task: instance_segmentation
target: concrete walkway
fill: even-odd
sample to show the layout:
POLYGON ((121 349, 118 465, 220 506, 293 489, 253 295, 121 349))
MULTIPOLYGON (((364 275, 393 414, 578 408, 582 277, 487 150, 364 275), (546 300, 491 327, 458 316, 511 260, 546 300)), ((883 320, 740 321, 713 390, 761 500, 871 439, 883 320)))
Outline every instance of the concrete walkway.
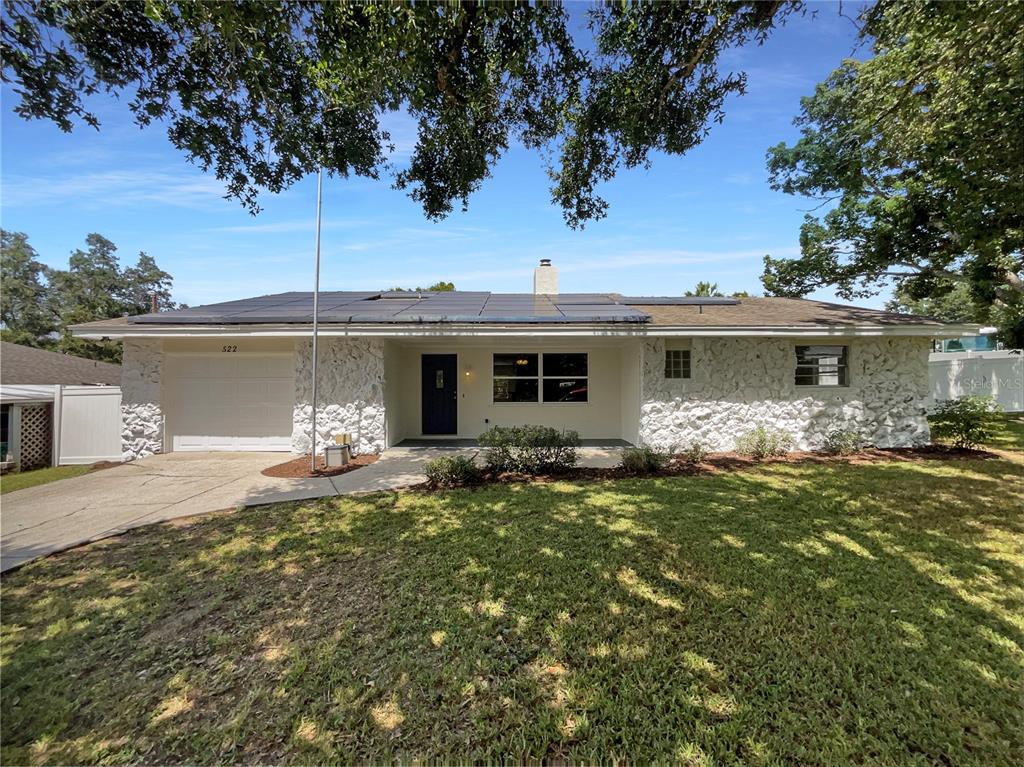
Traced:
MULTIPOLYGON (((0 496, 0 572, 46 555, 147 524, 224 509, 287 501, 390 490, 424 482, 423 464, 441 454, 479 455, 479 447, 392 447, 373 464, 333 478, 287 479, 266 477, 259 472, 292 457, 282 453, 177 453, 155 456, 108 469, 0 496)), ((580 451, 583 465, 612 466, 618 461, 618 449, 586 447, 580 451)))

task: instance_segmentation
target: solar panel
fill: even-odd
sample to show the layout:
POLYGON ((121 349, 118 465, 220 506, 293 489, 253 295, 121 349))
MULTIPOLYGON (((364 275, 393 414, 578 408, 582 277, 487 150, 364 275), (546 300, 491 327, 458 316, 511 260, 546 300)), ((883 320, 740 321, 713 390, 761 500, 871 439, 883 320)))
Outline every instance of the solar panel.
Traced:
MULTIPOLYGON (((325 291, 319 295, 319 320, 328 323, 382 323, 461 322, 494 323, 594 322, 641 322, 650 319, 646 314, 629 306, 627 299, 616 300, 607 294, 566 294, 549 296, 524 293, 495 294, 479 291, 452 292, 358 291, 325 291)), ((312 321, 313 298, 311 293, 294 291, 127 318, 131 324, 250 324, 256 323, 306 324, 312 321)), ((710 303, 737 303, 736 299, 698 299, 710 303)), ((681 299, 634 299, 638 304, 681 299)), ((691 304, 695 299, 682 299, 691 304)))
POLYGON ((560 294, 552 296, 552 299, 557 306, 578 304, 591 305, 612 305, 616 303, 610 296, 601 294, 560 294))

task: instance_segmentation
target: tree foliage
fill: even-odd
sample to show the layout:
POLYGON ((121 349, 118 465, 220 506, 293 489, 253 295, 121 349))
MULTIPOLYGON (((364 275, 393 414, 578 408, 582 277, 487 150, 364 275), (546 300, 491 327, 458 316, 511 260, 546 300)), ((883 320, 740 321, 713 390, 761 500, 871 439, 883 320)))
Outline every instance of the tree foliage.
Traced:
POLYGON ((976 320, 979 312, 967 283, 956 283, 950 291, 938 295, 915 298, 905 286, 897 288, 892 299, 886 303, 886 310, 929 317, 949 323, 970 323, 976 320))
POLYGON ((699 281, 695 286, 693 290, 688 290, 683 294, 688 297, 723 297, 724 295, 719 289, 718 284, 705 281, 699 281))
POLYGON ((159 268, 151 256, 140 252, 135 265, 122 269, 116 255, 117 246, 97 233, 86 236, 86 249, 76 249, 70 256, 68 270, 53 269, 41 263, 25 234, 2 231, 2 241, 2 315, 4 340, 105 361, 120 362, 121 344, 108 341, 93 341, 73 337, 67 329, 68 325, 150 312, 154 299, 159 311, 179 307, 171 298, 172 276, 159 268))
POLYGON ((37 252, 31 247, 25 234, 5 231, 0 231, 0 320, 4 326, 0 334, 5 341, 31 346, 42 346, 55 330, 55 321, 47 305, 47 276, 50 270, 39 261, 37 252))
POLYGON ((172 2, 168 0, 14 0, 4 3, 0 48, 5 79, 14 83, 21 117, 50 119, 67 132, 79 123, 100 126, 89 99, 100 92, 122 96, 139 125, 166 124, 170 141, 194 162, 226 182, 227 192, 255 211, 260 190, 279 191, 322 166, 334 175, 377 178, 386 172, 433 218, 442 218, 477 189, 513 140, 543 152, 553 184, 552 195, 572 227, 605 214, 606 204, 595 189, 622 168, 647 165, 652 152, 684 153, 705 138, 710 124, 722 120, 724 99, 745 89, 744 73, 718 70, 719 55, 727 48, 764 40, 775 24, 802 6, 798 0, 772 2, 606 3, 587 10, 587 32, 577 44, 562 4, 544 2, 467 2, 310 3, 299 0, 236 3, 172 2), (387 118, 402 110, 417 122, 417 140, 407 166, 392 168, 387 118))
POLYGON ((796 259, 765 258, 764 286, 771 294, 797 296, 831 285, 845 298, 871 296, 894 282, 901 301, 942 298, 966 290, 979 321, 995 302, 1003 312, 1022 303, 1024 263, 1024 5, 1020 2, 903 2, 880 0, 862 13, 862 38, 871 43, 871 56, 863 61, 848 59, 804 101, 796 122, 802 136, 792 147, 781 143, 767 152, 772 186, 788 193, 816 197, 832 207, 823 215, 807 215, 800 232, 801 256, 796 259))
POLYGON ((453 282, 441 280, 425 288, 420 287, 408 288, 398 286, 390 288, 391 291, 398 292, 451 292, 456 290, 455 286, 453 282))

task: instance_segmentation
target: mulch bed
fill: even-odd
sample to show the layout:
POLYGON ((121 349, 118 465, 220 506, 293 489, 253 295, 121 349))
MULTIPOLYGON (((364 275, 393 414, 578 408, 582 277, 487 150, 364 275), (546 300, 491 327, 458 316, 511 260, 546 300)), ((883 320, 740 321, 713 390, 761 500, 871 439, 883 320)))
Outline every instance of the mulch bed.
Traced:
POLYGON ((327 468, 324 464, 324 458, 318 459, 316 472, 310 472, 310 456, 308 455, 280 464, 262 470, 261 474, 269 477, 282 478, 306 478, 333 477, 353 471, 376 462, 379 456, 372 454, 354 456, 346 466, 327 468))
MULTIPOLYGON (((1001 455, 983 450, 954 448, 940 445, 928 445, 914 448, 866 448, 852 454, 842 455, 803 451, 793 451, 782 455, 759 459, 733 452, 711 453, 698 463, 692 463, 679 458, 674 459, 661 471, 642 474, 627 471, 620 466, 607 468, 579 467, 557 474, 530 475, 511 473, 496 474, 485 469, 480 485, 531 482, 543 483, 578 480, 610 480, 637 477, 655 478, 660 477, 689 476, 747 469, 763 464, 782 463, 792 464, 811 463, 817 464, 828 463, 867 464, 884 461, 981 460, 1000 459, 1001 455)), ((428 483, 421 483, 410 489, 430 492, 439 489, 428 483)))

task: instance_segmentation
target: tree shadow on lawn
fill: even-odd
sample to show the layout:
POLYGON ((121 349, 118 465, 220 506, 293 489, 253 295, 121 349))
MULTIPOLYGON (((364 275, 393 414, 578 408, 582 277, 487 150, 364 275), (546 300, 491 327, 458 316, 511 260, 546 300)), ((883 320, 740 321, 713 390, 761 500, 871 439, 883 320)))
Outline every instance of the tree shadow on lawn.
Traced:
POLYGON ((1024 467, 1003 461, 843 466, 773 465, 749 472, 652 480, 512 485, 430 495, 403 493, 286 504, 134 531, 120 539, 32 564, 4 579, 2 761, 311 762, 449 756, 478 759, 745 761, 1014 763, 1024 745, 1021 700, 1024 579, 1024 467))

